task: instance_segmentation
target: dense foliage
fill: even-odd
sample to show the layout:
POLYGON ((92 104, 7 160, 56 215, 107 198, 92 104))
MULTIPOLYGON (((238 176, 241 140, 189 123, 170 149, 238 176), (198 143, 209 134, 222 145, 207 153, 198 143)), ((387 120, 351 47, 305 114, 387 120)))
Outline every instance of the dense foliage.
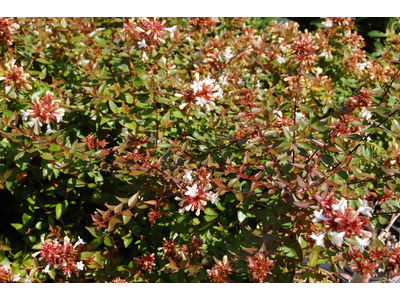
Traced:
POLYGON ((253 18, 0 18, 0 188, 13 194, 0 200, 6 223, 0 239, 0 282, 336 282, 341 268, 349 266, 364 278, 372 277, 379 268, 388 280, 399 272, 400 245, 384 243, 384 237, 399 212, 400 136, 399 72, 400 28, 397 18, 390 18, 385 32, 373 32, 381 46, 371 55, 366 55, 364 38, 356 32, 352 18, 326 18, 320 21, 315 31, 299 31, 299 23, 253 18), (318 267, 324 262, 332 263, 331 273, 318 267))

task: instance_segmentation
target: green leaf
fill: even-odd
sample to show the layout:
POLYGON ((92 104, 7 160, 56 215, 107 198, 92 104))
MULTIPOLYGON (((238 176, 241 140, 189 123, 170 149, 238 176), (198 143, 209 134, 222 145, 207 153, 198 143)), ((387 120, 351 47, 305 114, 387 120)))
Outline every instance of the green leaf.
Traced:
POLYGON ((110 108, 111 109, 113 113, 118 113, 118 106, 111 100, 109 100, 109 104, 110 108))
POLYGON ((218 216, 218 212, 216 212, 213 208, 207 207, 206 207, 204 211, 206 215, 213 216, 218 216))
POLYGON ((61 25, 64 29, 67 28, 67 23, 65 19, 66 18, 63 18, 60 23, 61 25))
POLYGON ((53 161, 54 161, 54 158, 51 153, 45 152, 47 153, 41 153, 41 157, 46 160, 53 161))
POLYGON ((362 148, 362 153, 366 160, 370 162, 372 159, 372 154, 371 147, 368 145, 363 145, 362 148))
POLYGON ((131 207, 138 201, 139 196, 139 192, 137 192, 137 193, 130 197, 128 201, 128 206, 131 207))
POLYGON ((329 166, 334 164, 334 161, 332 157, 328 155, 323 155, 321 158, 321 159, 325 164, 329 165, 329 166))
POLYGON ((368 35, 373 38, 376 37, 384 37, 388 36, 386 34, 376 30, 373 30, 369 32, 368 35))
POLYGON ((75 154, 77 152, 78 138, 72 145, 70 149, 70 154, 75 154))
POLYGON ((298 258, 298 256, 295 250, 295 249, 292 248, 287 246, 282 246, 282 247, 277 250, 279 250, 283 252, 287 257, 294 258, 298 258))
POLYGON ((319 257, 319 253, 321 252, 322 248, 323 247, 318 246, 315 244, 310 254, 309 260, 308 263, 310 267, 315 267, 317 264, 319 257))
POLYGON ((68 203, 66 199, 64 202, 60 203, 59 202, 56 206, 55 213, 56 211, 56 219, 58 220, 63 214, 65 212, 68 205, 68 203))

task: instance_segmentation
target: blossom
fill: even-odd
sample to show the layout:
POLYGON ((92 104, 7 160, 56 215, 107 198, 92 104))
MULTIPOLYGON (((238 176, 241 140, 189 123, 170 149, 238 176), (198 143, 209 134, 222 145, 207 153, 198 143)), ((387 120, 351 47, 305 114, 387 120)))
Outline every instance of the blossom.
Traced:
POLYGON ((210 196, 210 199, 212 204, 217 205, 218 202, 217 199, 219 195, 218 196, 218 192, 214 193, 213 192, 210 196))
POLYGON ((286 59, 283 57, 279 56, 277 60, 278 63, 280 64, 285 63, 286 59))
POLYGON ((329 20, 329 19, 325 21, 325 27, 332 27, 333 25, 333 24, 332 20, 329 20))
POLYGON ((199 80, 199 75, 197 72, 195 75, 195 81, 193 81, 192 85, 189 86, 194 90, 194 93, 198 93, 197 92, 202 90, 202 88, 203 82, 199 80))
POLYGON ((317 236, 316 236, 314 232, 310 237, 316 241, 317 246, 321 246, 321 247, 325 248, 323 241, 324 238, 326 234, 326 232, 324 233, 322 233, 317 236))
POLYGON ((24 283, 31 283, 32 281, 27 274, 26 277, 24 281, 24 283))
POLYGON ((317 77, 322 73, 323 69, 319 67, 318 66, 315 70, 315 73, 317 77))
POLYGON ((337 232, 332 232, 328 233, 332 236, 332 243, 336 244, 337 246, 341 247, 343 242, 343 238, 345 234, 345 232, 335 233, 337 232))
POLYGON ((329 53, 324 49, 322 53, 319 55, 317 56, 320 57, 324 57, 326 59, 330 58, 329 57, 329 53))
POLYGON ((272 113, 277 114, 278 114, 278 116, 282 118, 283 116, 282 111, 277 109, 276 109, 272 111, 272 113))
POLYGON ((28 116, 30 115, 30 113, 25 111, 26 110, 22 110, 21 108, 20 112, 21 111, 23 116, 22 119, 24 121, 26 121, 28 116))
POLYGON ((186 170, 186 173, 183 177, 184 180, 185 178, 188 179, 188 180, 191 184, 193 181, 193 179, 191 175, 192 174, 192 170, 186 170))
POLYGON ((50 266, 50 264, 48 264, 44 270, 41 272, 45 273, 49 273, 50 271, 49 272, 50 266))
POLYGON ((304 114, 296 112, 296 121, 300 121, 303 122, 304 125, 308 125, 309 123, 306 121, 305 116, 304 114))
POLYGON ((81 261, 80 261, 76 263, 75 266, 78 270, 84 270, 84 263, 81 261))
POLYGON ((19 273, 15 275, 12 275, 12 280, 13 282, 17 282, 21 280, 20 274, 19 273))
POLYGON ((372 117, 372 113, 365 108, 363 108, 361 112, 361 117, 366 118, 364 119, 368 120, 372 117))
POLYGON ((52 130, 51 127, 50 123, 48 124, 47 125, 47 130, 45 134, 51 134, 56 132, 52 130))
POLYGON ((357 211, 357 212, 361 213, 370 217, 372 217, 372 216, 370 212, 371 210, 372 212, 372 208, 370 207, 368 207, 368 201, 358 198, 358 203, 359 201, 360 206, 357 211))
POLYGON ((323 209, 319 210, 321 211, 314 211, 315 219, 314 217, 313 222, 319 221, 323 221, 330 220, 330 218, 327 218, 323 216, 323 209))
POLYGON ((362 239, 357 236, 355 237, 358 245, 357 245, 356 249, 360 250, 362 252, 364 251, 364 247, 367 247, 369 244, 369 238, 362 239))
POLYGON ((74 249, 81 244, 86 244, 78 235, 78 240, 74 245, 73 247, 74 249))
POLYGON ((358 63, 358 64, 360 71, 363 71, 367 65, 367 62, 361 62, 363 63, 358 63))
POLYGON ((165 28, 165 30, 170 32, 171 38, 175 37, 174 36, 174 32, 176 31, 177 25, 172 26, 174 27, 169 28, 165 28))
POLYGON ((345 210, 347 206, 347 200, 345 199, 341 199, 343 200, 340 200, 338 204, 333 204, 332 207, 333 210, 340 210, 343 215, 345 212, 345 210))
POLYGON ((142 39, 142 41, 139 41, 138 44, 139 49, 144 48, 145 48, 149 45, 147 45, 145 39, 142 39))
POLYGON ((238 80, 238 84, 242 86, 245 85, 245 81, 241 78, 238 80))
POLYGON ((186 194, 185 195, 193 197, 197 197, 196 196, 198 192, 197 184, 194 184, 192 187, 188 186, 186 187, 188 191, 184 193, 186 194))
POLYGON ((221 85, 224 86, 228 84, 227 80, 228 76, 227 74, 223 74, 225 75, 221 75, 218 79, 221 85))
POLYGON ((34 126, 37 122, 39 125, 40 126, 42 126, 42 124, 39 120, 39 118, 31 118, 29 122, 28 120, 28 125, 30 126, 34 126))
POLYGON ((232 52, 231 47, 227 47, 222 53, 226 60, 227 58, 227 60, 233 58, 234 56, 232 52))
POLYGON ((142 59, 145 61, 149 60, 149 59, 146 53, 144 51, 142 54, 142 59))

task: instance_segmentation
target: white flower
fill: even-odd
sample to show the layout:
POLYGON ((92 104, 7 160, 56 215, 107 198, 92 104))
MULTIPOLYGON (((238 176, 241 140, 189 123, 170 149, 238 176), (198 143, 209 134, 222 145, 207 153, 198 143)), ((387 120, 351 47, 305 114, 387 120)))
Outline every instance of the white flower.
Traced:
POLYGON ((319 67, 318 66, 315 70, 315 73, 317 77, 322 73, 323 69, 319 67))
POLYGON ((367 247, 369 244, 369 238, 362 239, 357 236, 355 237, 358 245, 357 245, 356 249, 360 250, 362 252, 364 251, 364 247, 367 247))
POLYGON ((332 237, 332 243, 336 244, 337 246, 341 247, 343 242, 343 238, 345 234, 345 232, 338 233, 334 232, 330 232, 330 234, 332 237))
POLYGON ((343 199, 340 200, 338 204, 333 204, 332 207, 333 210, 340 210, 343 215, 345 212, 345 210, 347 206, 347 200, 343 198, 343 199))
POLYGON ((223 86, 227 85, 228 84, 227 80, 228 76, 226 73, 225 75, 221 75, 218 80, 219 80, 220 84, 223 86))
POLYGON ((317 237, 314 232, 310 237, 316 241, 317 246, 321 246, 321 247, 325 248, 323 241, 324 238, 326 234, 326 232, 321 234, 320 233, 317 237))
POLYGON ((142 41, 139 41, 138 44, 139 49, 144 48, 145 48, 149 45, 147 45, 145 39, 142 39, 142 41))
POLYGON ((359 201, 360 206, 357 211, 357 212, 361 213, 370 217, 372 217, 372 216, 370 212, 371 210, 372 212, 372 208, 370 207, 368 207, 368 201, 358 198, 358 203, 359 201))
POLYGON ((87 244, 79 237, 81 236, 78 236, 78 240, 74 245, 73 247, 74 249, 81 244, 87 244))
POLYGON ((62 120, 63 115, 64 117, 65 110, 62 108, 58 108, 58 110, 57 108, 53 114, 57 119, 57 123, 61 122, 62 120))
POLYGON ((21 111, 23 115, 22 120, 25 121, 27 120, 27 118, 30 114, 30 113, 25 111, 21 109, 20 111, 21 111))
POLYGON ((45 273, 49 273, 50 271, 49 272, 50 266, 50 264, 48 264, 44 270, 41 272, 45 273))
POLYGON ((333 24, 332 20, 329 20, 329 19, 325 21, 325 27, 332 27, 333 25, 333 24))
POLYGON ((32 281, 27 274, 26 277, 24 281, 24 283, 31 283, 32 281))
POLYGON ((228 60, 234 57, 234 56, 230 47, 227 47, 222 53, 226 60, 228 60))
POLYGON ((324 51, 319 55, 317 56, 320 57, 324 57, 326 59, 330 58, 329 57, 329 53, 324 49, 324 51))
POLYGON ((165 30, 170 32, 171 38, 175 37, 174 36, 174 32, 176 31, 177 25, 172 26, 174 27, 169 28, 165 28, 165 30))
POLYGON ((192 183, 193 181, 193 179, 191 175, 192 174, 192 170, 186 170, 186 175, 183 176, 183 179, 186 179, 184 178, 188 179, 189 183, 192 183))
POLYGON ((39 125, 40 126, 44 125, 39 121, 39 118, 31 118, 29 122, 28 123, 29 126, 34 126, 37 122, 39 125))
POLYGON ((361 112, 361 117, 366 118, 364 119, 368 120, 372 117, 372 113, 365 108, 363 108, 361 112))
POLYGON ((296 112, 296 121, 300 121, 304 123, 304 125, 308 125, 309 123, 306 121, 305 116, 304 114, 296 112))
POLYGON ((330 218, 327 218, 323 216, 323 209, 319 210, 321 211, 314 211, 315 218, 311 221, 315 222, 320 221, 330 220, 330 218))
POLYGON ((197 100, 196 105, 200 105, 202 107, 207 104, 206 99, 205 101, 204 97, 196 97, 195 99, 197 100))
POLYGON ((183 102, 180 106, 179 104, 179 109, 181 109, 181 110, 186 107, 188 103, 186 101, 184 104, 183 102))
POLYGON ((195 82, 194 80, 191 86, 190 86, 194 91, 194 93, 197 93, 197 91, 201 91, 202 89, 203 81, 200 81, 199 78, 199 74, 197 73, 195 73, 195 82))
POLYGON ((189 40, 187 41, 191 42, 191 38, 192 37, 189 36, 185 37, 185 40, 189 40))
POLYGON ((184 193, 186 194, 185 195, 193 197, 196 197, 197 193, 198 193, 197 184, 194 184, 192 187, 188 186, 186 187, 188 191, 184 193))
POLYGON ((47 130, 45 134, 48 135, 46 134, 51 134, 56 132, 51 129, 51 125, 49 122, 47 125, 47 130))
POLYGON ((257 86, 257 88, 261 88, 261 86, 259 80, 257 80, 256 88, 257 86))
POLYGON ((282 111, 281 111, 277 109, 276 109, 272 111, 272 113, 277 114, 278 114, 278 116, 282 118, 283 116, 282 111))
POLYGON ((13 282, 17 282, 21 280, 20 274, 16 274, 18 275, 12 275, 12 280, 13 282))
POLYGON ((359 68, 362 72, 364 70, 367 65, 367 62, 361 62, 363 63, 358 63, 359 68))
POLYGON ((212 204, 217 205, 218 202, 217 199, 219 195, 218 196, 218 192, 214 193, 213 192, 210 196, 210 199, 212 204))
POLYGON ((241 78, 238 80, 238 84, 242 86, 246 85, 245 84, 245 81, 241 78))
POLYGON ((84 270, 84 263, 81 261, 80 261, 76 263, 75 267, 79 270, 84 270))
POLYGON ((150 59, 148 58, 146 53, 143 51, 142 54, 142 58, 145 62, 146 61, 150 59))
POLYGON ((223 98, 223 91, 220 87, 218 91, 219 92, 217 92, 212 95, 216 98, 219 97, 219 98, 223 98))
POLYGON ((283 57, 279 56, 277 60, 278 63, 280 64, 285 63, 286 59, 283 57))

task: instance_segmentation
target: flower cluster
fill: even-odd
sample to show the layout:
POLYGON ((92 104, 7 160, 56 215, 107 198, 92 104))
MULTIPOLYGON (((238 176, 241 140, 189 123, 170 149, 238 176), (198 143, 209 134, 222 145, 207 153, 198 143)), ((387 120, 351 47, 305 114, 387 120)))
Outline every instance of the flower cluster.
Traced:
POLYGON ((207 276, 210 280, 211 282, 216 283, 225 283, 229 282, 228 275, 232 274, 233 269, 231 264, 228 260, 227 256, 224 256, 222 260, 222 261, 215 258, 214 259, 216 263, 211 270, 207 270, 207 276))
POLYGON ((13 42, 13 38, 12 36, 15 30, 19 28, 20 26, 19 24, 14 22, 13 18, 0 17, 0 44, 1 42, 5 43, 10 46, 13 42))
POLYGON ((211 79, 209 74, 206 79, 200 80, 199 77, 199 72, 194 74, 195 79, 190 86, 191 89, 188 91, 183 91, 182 94, 176 94, 177 96, 182 97, 186 102, 179 106, 180 109, 183 109, 187 104, 193 103, 198 106, 206 108, 206 111, 211 111, 215 104, 216 98, 223 98, 223 92, 219 84, 215 84, 216 79, 211 79))
POLYGON ((61 269, 64 275, 71 277, 72 272, 82 270, 84 269, 84 264, 82 261, 78 261, 79 254, 83 251, 82 247, 78 247, 86 243, 79 237, 77 242, 73 246, 70 242, 70 240, 66 235, 64 238, 63 245, 56 240, 46 242, 42 236, 42 247, 40 251, 33 254, 34 257, 40 254, 40 258, 45 260, 47 264, 46 268, 43 271, 43 273, 49 273, 51 267, 61 269))
POLYGON ((51 91, 46 91, 45 96, 40 99, 37 97, 33 100, 31 108, 26 110, 27 111, 21 110, 23 117, 23 121, 27 120, 28 116, 30 117, 30 122, 29 120, 28 125, 32 126, 36 124, 40 126, 47 123, 47 130, 46 134, 50 134, 55 132, 51 128, 51 123, 57 122, 58 123, 62 121, 62 117, 64 116, 65 110, 59 107, 61 100, 57 100, 53 99, 54 95, 51 91))
POLYGON ((140 258, 133 258, 133 262, 137 265, 140 270, 145 270, 151 273, 152 273, 152 268, 156 265, 155 262, 155 254, 153 253, 149 254, 142 255, 140 258))
POLYGON ((28 90, 32 89, 32 87, 28 79, 30 75, 24 71, 23 67, 19 67, 15 65, 15 61, 16 60, 12 59, 7 63, 5 65, 7 71, 4 72, 3 77, 0 77, 0 81, 4 81, 6 86, 10 87, 10 86, 14 85, 13 88, 14 92, 17 88, 19 90, 23 86, 28 90))
POLYGON ((268 275, 272 273, 270 269, 274 266, 274 262, 267 256, 263 253, 258 253, 251 257, 247 257, 248 265, 252 273, 253 281, 262 283, 266 280, 268 275))

